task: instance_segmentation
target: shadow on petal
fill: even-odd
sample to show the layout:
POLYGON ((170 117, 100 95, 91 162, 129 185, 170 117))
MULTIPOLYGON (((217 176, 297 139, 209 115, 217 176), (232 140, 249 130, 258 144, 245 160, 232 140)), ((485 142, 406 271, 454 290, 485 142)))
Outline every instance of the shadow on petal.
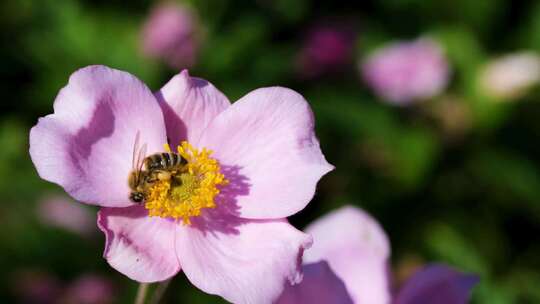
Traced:
POLYGON ((466 304, 470 296, 472 288, 477 284, 479 280, 478 276, 472 274, 464 273, 442 264, 432 264, 417 272, 412 277, 402 288, 397 295, 394 304, 411 304, 415 303, 436 304, 466 304))
POLYGON ((344 283, 331 269, 326 261, 319 262, 303 265, 304 277, 301 283, 294 285, 286 284, 285 288, 282 294, 275 303, 278 304, 297 304, 310 303, 333 304, 354 304, 346 288, 344 283))
POLYGON ((161 91, 154 92, 154 94, 163 112, 164 117, 166 126, 167 138, 168 143, 175 145, 179 143, 187 138, 187 127, 185 123, 181 119, 169 103, 166 102, 161 91))
POLYGON ((101 139, 112 136, 114 130, 115 116, 111 107, 110 103, 104 100, 109 97, 104 96, 94 111, 94 112, 90 121, 87 126, 78 131, 72 140, 73 144, 69 146, 71 149, 69 154, 72 159, 73 163, 80 167, 80 163, 81 159, 87 160, 91 154, 92 146, 101 139))
POLYGON ((217 232, 227 234, 239 234, 238 226, 247 222, 247 220, 240 218, 240 208, 237 201, 239 196, 249 195, 250 189, 249 179, 240 173, 240 167, 236 166, 222 166, 221 172, 224 174, 229 183, 220 189, 220 193, 216 198, 216 208, 212 209, 203 209, 203 214, 199 217, 192 218, 192 226, 200 230, 204 233, 211 233, 215 235, 217 232))

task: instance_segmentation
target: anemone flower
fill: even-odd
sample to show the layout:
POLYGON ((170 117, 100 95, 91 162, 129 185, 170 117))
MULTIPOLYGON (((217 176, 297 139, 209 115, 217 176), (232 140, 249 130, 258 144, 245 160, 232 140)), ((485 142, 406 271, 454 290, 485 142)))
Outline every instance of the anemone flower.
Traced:
POLYGON ((325 161, 314 132, 314 118, 309 106, 302 96, 290 89, 275 87, 254 90, 233 104, 208 81, 191 77, 184 71, 174 77, 160 90, 154 94, 139 80, 131 74, 102 66, 89 66, 72 74, 67 85, 59 93, 54 103, 54 113, 40 119, 30 132, 30 154, 40 176, 63 187, 76 200, 102 207, 98 214, 98 225, 106 237, 104 256, 112 267, 134 280, 141 282, 163 281, 182 271, 193 284, 207 293, 219 295, 229 301, 237 303, 269 303, 279 296, 286 282, 295 283, 301 281, 300 255, 311 243, 311 237, 297 230, 287 222, 286 217, 303 209, 313 196, 318 180, 333 167, 325 161), (146 156, 167 151, 169 142, 178 146, 177 150, 188 162, 169 179, 161 179, 150 184, 144 204, 133 203, 129 198, 128 178, 133 170, 133 155, 136 138, 146 147, 146 156))
POLYGON ((432 97, 442 92, 447 86, 449 75, 449 69, 447 61, 442 49, 436 41, 428 38, 424 38, 413 41, 393 43, 377 50, 361 64, 362 73, 367 84, 385 101, 398 105, 405 105, 432 97))
POLYGON ((305 252, 304 259, 304 280, 298 285, 287 287, 277 302, 279 304, 327 303, 338 304, 357 304, 361 303, 378 304, 392 303, 397 304, 411 304, 415 303, 432 304, 438 303, 459 304, 467 302, 471 288, 475 285, 478 279, 473 275, 463 274, 444 265, 435 265, 429 266, 413 275, 396 294, 392 294, 389 287, 388 259, 390 254, 389 241, 383 230, 375 220, 360 209, 350 206, 346 206, 319 219, 305 229, 313 236, 313 247, 305 252))
POLYGON ((178 69, 193 66, 196 61, 200 45, 201 38, 199 34, 200 31, 197 17, 191 9, 177 3, 162 3, 153 8, 147 20, 143 26, 141 40, 143 52, 148 56, 161 59, 172 68, 178 69))

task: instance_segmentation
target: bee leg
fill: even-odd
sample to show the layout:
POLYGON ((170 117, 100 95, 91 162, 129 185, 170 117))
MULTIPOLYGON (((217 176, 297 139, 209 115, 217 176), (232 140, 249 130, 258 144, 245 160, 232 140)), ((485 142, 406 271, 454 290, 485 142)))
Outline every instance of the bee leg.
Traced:
POLYGON ((153 183, 157 181, 158 179, 155 175, 151 174, 147 175, 146 176, 144 182, 147 183, 153 183))
POLYGON ((171 173, 167 171, 159 171, 157 174, 157 179, 159 179, 161 181, 170 180, 171 178, 171 173))

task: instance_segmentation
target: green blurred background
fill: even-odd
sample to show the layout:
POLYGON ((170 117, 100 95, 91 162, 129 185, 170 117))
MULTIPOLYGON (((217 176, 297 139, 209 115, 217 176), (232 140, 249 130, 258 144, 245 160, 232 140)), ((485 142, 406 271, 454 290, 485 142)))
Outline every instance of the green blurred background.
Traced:
MULTIPOLYGON (((398 275, 427 262, 440 261, 480 275, 482 280, 473 293, 473 303, 540 303, 540 177, 538 173, 540 162, 540 92, 535 86, 518 96, 501 101, 480 92, 476 79, 483 64, 498 56, 524 50, 540 53, 540 5, 539 1, 467 0, 384 0, 356 1, 261 0, 255 1, 194 0, 185 2, 198 17, 200 44, 196 63, 190 68, 190 74, 210 80, 233 101, 257 87, 280 85, 295 89, 307 98, 315 112, 317 131, 325 157, 337 168, 320 181, 316 197, 306 209, 290 219, 300 229, 323 214, 347 203, 360 206, 377 218, 388 233, 392 246, 392 267, 398 275), (373 50, 389 41, 414 39, 427 34, 441 43, 453 72, 448 87, 441 96, 410 106, 392 106, 376 97, 363 81, 357 63, 373 50), (338 69, 307 77, 298 70, 296 62, 309 31, 319 24, 343 24, 353 36, 352 52, 338 69)), ((92 233, 83 235, 48 224, 40 218, 40 204, 47 196, 64 194, 60 187, 39 179, 28 155, 28 133, 39 117, 51 113, 55 96, 75 69, 92 64, 102 64, 131 72, 155 91, 179 70, 168 67, 162 60, 146 57, 141 50, 141 30, 155 2, 146 1, 126 1, 19 0, 0 2, 1 71, 0 170, 0 270, 0 302, 33 302, 28 294, 33 284, 51 284, 55 290, 67 288, 83 274, 90 273, 102 277, 113 286, 111 303, 131 303, 138 285, 109 267, 102 257, 104 238, 94 225, 92 233)), ((198 292, 180 273, 172 282, 164 298, 170 303, 217 303, 221 299, 198 292)), ((85 206, 93 218, 97 208, 85 206)))

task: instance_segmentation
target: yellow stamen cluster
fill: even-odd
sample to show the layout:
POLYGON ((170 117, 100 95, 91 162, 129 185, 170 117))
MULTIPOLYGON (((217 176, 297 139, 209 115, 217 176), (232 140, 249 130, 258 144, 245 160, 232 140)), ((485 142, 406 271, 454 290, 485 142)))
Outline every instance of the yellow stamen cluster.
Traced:
MULTIPOLYGON (((190 217, 199 216, 202 208, 216 208, 214 198, 220 192, 217 186, 226 185, 228 182, 220 171, 220 167, 217 161, 209 156, 213 152, 204 148, 200 151, 185 141, 177 148, 178 153, 187 160, 187 164, 177 171, 173 171, 169 180, 157 180, 149 189, 146 200, 145 207, 149 212, 149 216, 170 217, 183 220, 184 224, 191 224, 190 217)), ((165 149, 170 152, 170 148, 166 144, 165 149)))

